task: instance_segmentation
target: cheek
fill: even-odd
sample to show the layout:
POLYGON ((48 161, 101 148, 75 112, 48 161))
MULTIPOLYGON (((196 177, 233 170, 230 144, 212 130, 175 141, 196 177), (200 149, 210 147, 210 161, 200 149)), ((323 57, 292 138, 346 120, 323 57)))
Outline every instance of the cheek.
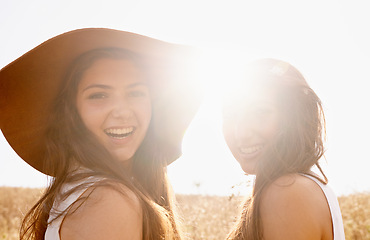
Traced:
POLYGON ((93 129, 94 124, 94 120, 95 118, 91 116, 91 113, 79 110, 78 111, 78 112, 82 122, 88 130, 92 131, 93 129))
POLYGON ((77 101, 77 110, 80 117, 83 123, 87 129, 93 132, 95 128, 96 129, 98 127, 102 120, 101 119, 104 114, 104 109, 100 107, 99 108, 93 107, 85 104, 79 104, 77 101))
POLYGON ((275 118, 274 118, 267 124, 266 124, 262 131, 264 136, 264 138, 269 139, 274 139, 277 135, 281 128, 280 122, 279 119, 275 118))
POLYGON ((150 102, 146 102, 135 106, 136 117, 137 116, 142 125, 146 127, 146 129, 149 125, 152 117, 152 109, 151 104, 150 102))

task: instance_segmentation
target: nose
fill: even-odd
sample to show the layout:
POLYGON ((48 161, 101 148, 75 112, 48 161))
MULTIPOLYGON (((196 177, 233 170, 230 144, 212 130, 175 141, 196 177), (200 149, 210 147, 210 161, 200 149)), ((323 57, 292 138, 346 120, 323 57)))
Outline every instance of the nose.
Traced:
POLYGON ((130 105, 127 100, 126 100, 123 98, 119 98, 115 99, 112 105, 111 115, 115 118, 119 118, 125 120, 131 118, 131 117, 133 113, 130 105))

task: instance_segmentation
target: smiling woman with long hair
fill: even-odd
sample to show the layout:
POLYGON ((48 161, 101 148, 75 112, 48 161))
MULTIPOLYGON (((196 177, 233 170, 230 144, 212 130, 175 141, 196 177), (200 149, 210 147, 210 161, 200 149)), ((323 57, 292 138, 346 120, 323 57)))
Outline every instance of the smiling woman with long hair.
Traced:
POLYGON ((27 162, 40 171, 53 177, 50 185, 43 196, 25 217, 21 230, 21 239, 182 239, 181 230, 174 206, 174 201, 166 173, 166 166, 181 156, 181 143, 184 132, 199 106, 199 95, 191 95, 194 91, 189 74, 191 58, 189 47, 174 45, 132 33, 108 29, 80 29, 60 35, 47 41, 16 60, 0 71, 1 97, 1 129, 14 150, 27 162))
POLYGON ((239 85, 233 87, 232 95, 226 98, 223 113, 223 128, 225 140, 233 155, 245 173, 255 175, 255 180, 252 194, 246 201, 239 219, 227 238, 231 240, 288 239, 319 239, 344 239, 344 230, 339 205, 336 197, 327 184, 327 179, 319 164, 319 160, 324 154, 323 138, 325 133, 325 121, 321 101, 298 70, 288 63, 274 59, 261 59, 253 62, 248 65, 245 72, 244 81, 239 85), (322 175, 320 176, 312 171, 315 165, 322 175))

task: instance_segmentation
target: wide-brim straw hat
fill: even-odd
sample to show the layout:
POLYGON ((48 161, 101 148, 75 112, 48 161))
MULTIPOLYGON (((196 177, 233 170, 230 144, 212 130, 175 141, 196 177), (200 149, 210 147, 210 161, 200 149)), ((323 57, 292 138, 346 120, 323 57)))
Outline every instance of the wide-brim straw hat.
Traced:
POLYGON ((169 43, 130 32, 103 28, 85 28, 64 33, 46 41, 9 64, 0 71, 0 127, 6 139, 17 154, 30 165, 43 173, 48 174, 43 167, 44 155, 46 150, 45 139, 48 117, 52 111, 53 101, 56 97, 69 65, 80 55, 93 49, 111 47, 127 49, 141 56, 149 77, 151 91, 154 95, 153 106, 153 114, 152 118, 156 141, 160 142, 167 159, 168 164, 180 157, 182 140, 185 132, 200 104, 201 96, 197 88, 195 78, 197 55, 196 51, 191 47, 169 43))

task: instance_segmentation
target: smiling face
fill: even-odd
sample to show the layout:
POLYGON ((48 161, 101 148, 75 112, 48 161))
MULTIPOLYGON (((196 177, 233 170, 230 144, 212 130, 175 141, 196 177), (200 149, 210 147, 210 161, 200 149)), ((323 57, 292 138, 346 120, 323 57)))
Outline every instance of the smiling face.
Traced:
POLYGON ((149 89, 145 82, 142 74, 134 63, 129 60, 123 59, 114 59, 104 58, 95 61, 84 73, 78 86, 77 99, 77 109, 80 116, 87 129, 91 131, 102 145, 115 157, 120 161, 130 164, 132 158, 146 135, 151 118, 151 102, 149 89))
POLYGON ((266 151, 274 142, 275 137, 279 131, 280 123, 280 118, 277 106, 275 105, 274 96, 270 91, 265 91, 256 91, 241 98, 235 102, 231 103, 232 105, 225 106, 224 110, 223 127, 224 138, 232 154, 242 167, 243 171, 249 174, 256 174, 256 165, 266 151))

